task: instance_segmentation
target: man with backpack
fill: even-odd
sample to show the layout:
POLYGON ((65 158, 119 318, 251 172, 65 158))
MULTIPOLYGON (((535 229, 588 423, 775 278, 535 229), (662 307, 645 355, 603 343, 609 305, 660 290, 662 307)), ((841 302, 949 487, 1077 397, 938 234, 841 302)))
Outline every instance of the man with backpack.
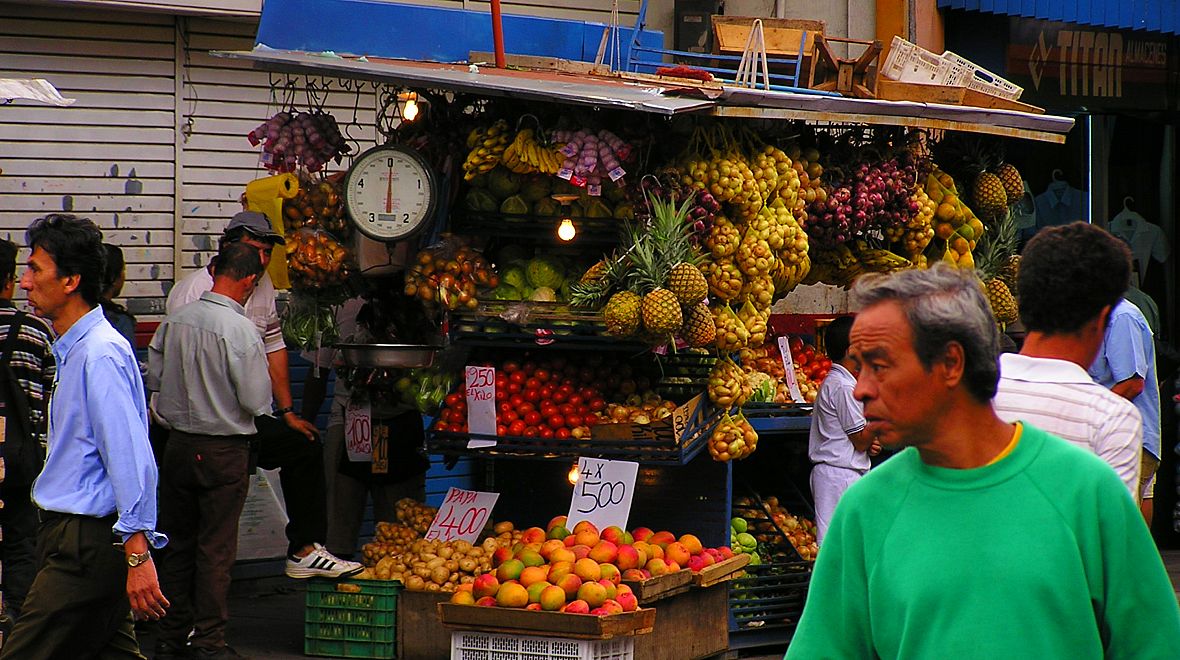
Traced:
POLYGON ((54 363, 50 347, 54 333, 43 320, 18 310, 11 301, 16 283, 15 273, 17 246, 11 241, 0 239, 0 441, 0 454, 4 459, 4 470, 0 493, 4 506, 0 510, 2 585, 6 628, 17 618, 36 571, 35 546, 38 518, 30 496, 31 485, 43 466, 47 403, 54 376, 54 363))

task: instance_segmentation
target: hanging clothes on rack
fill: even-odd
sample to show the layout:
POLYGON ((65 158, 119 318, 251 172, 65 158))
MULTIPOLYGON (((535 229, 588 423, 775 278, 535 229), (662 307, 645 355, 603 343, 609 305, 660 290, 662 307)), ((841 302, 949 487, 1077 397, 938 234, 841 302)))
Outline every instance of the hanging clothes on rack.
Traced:
POLYGON ((1150 261, 1166 262, 1170 254, 1170 247, 1161 228, 1145 219, 1142 215, 1130 208, 1133 198, 1125 196, 1123 209, 1109 223, 1109 232, 1126 242, 1130 248, 1137 267, 1139 281, 1144 281, 1150 261))
POLYGON ((1063 178, 1059 178, 1061 174, 1060 170, 1054 170, 1053 179, 1044 191, 1035 198, 1037 228, 1067 224, 1078 220, 1089 221, 1089 209, 1086 196, 1083 192, 1073 187, 1063 178))
POLYGON ((1023 194, 1012 208, 1012 219, 1018 233, 1018 240, 1022 244, 1031 238, 1037 229, 1037 217, 1035 199, 1027 181, 1023 181, 1023 194))

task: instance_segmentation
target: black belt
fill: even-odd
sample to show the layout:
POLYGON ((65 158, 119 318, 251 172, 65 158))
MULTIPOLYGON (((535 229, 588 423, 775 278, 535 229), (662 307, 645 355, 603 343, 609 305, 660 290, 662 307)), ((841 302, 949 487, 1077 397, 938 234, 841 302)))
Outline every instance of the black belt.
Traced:
POLYGON ((38 514, 39 522, 44 523, 57 520, 75 518, 81 518, 92 519, 105 522, 109 522, 112 524, 118 520, 118 515, 113 513, 106 516, 95 516, 83 514, 69 513, 40 509, 38 509, 38 514))

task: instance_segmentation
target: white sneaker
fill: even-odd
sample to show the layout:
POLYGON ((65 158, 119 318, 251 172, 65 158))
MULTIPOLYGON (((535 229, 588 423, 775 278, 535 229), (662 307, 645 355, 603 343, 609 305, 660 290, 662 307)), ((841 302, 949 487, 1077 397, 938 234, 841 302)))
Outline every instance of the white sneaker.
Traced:
POLYGON ((320 544, 316 543, 313 550, 302 558, 294 557, 288 557, 285 569, 286 576, 291 578, 302 579, 314 577, 321 577, 337 579, 347 577, 361 572, 364 568, 363 564, 345 560, 336 557, 320 544))

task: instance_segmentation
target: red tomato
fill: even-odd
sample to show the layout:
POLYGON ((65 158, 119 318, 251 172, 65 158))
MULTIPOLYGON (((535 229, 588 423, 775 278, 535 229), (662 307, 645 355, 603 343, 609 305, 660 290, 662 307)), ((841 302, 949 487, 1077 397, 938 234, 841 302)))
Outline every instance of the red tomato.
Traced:
POLYGON ((528 426, 524 431, 524 437, 537 437, 539 434, 539 428, 534 426, 528 426))
POLYGON ((519 364, 513 361, 507 361, 502 365, 501 370, 505 372, 510 374, 520 370, 519 364))
POLYGON ((568 398, 568 393, 564 393, 560 388, 558 391, 554 392, 551 396, 552 401, 558 404, 566 402, 568 398))
POLYGON ((527 412, 532 411, 536 409, 536 407, 533 403, 525 401, 520 404, 517 408, 517 412, 521 414, 527 412))
POLYGON ((520 420, 516 420, 511 423, 509 427, 509 433, 514 436, 518 436, 523 435, 526 431, 526 426, 525 422, 520 420))
POLYGON ((498 406, 498 410, 502 413, 514 412, 516 408, 512 404, 507 402, 503 402, 498 406))
POLYGON ((540 390, 542 398, 547 399, 551 398, 554 392, 555 388, 551 385, 548 384, 541 387, 540 390))
POLYGON ((788 341, 788 345, 792 353, 796 353, 800 351, 803 347, 803 342, 799 337, 795 336, 791 336, 788 341))
POLYGON ((571 435, 570 430, 566 428, 561 428, 556 430, 554 434, 556 438, 561 439, 568 439, 571 435))
POLYGON ((526 379, 524 386, 527 389, 539 389, 541 386, 541 381, 534 377, 526 379))
POLYGON ((524 414, 523 419, 526 425, 534 426, 539 424, 542 418, 540 414, 533 411, 529 411, 524 414))
POLYGON ((503 388, 497 387, 495 394, 495 401, 499 403, 508 401, 510 394, 503 388))
POLYGON ((497 426, 497 436, 504 436, 508 434, 508 427, 502 424, 497 426))
POLYGON ((544 382, 550 380, 551 374, 548 370, 544 369, 538 369, 534 374, 534 378, 539 381, 544 382))
POLYGON ((435 431, 445 432, 449 430, 449 425, 444 421, 440 420, 435 426, 435 431))
POLYGON ((547 427, 542 427, 539 432, 540 437, 545 439, 549 439, 554 437, 554 430, 547 427))
POLYGON ((520 383, 510 382, 506 390, 511 394, 516 394, 522 392, 522 387, 520 383))
POLYGON ((462 413, 466 413, 467 409, 467 404, 465 400, 462 399, 458 402, 452 407, 462 413))
POLYGON ((558 407, 559 413, 567 416, 573 414, 576 410, 575 406, 571 403, 564 403, 558 407))
POLYGON ((598 412, 604 410, 606 406, 605 400, 599 397, 596 397, 589 400, 589 407, 591 411, 598 412))
POLYGON ((565 426, 565 419, 560 415, 553 415, 547 418, 547 423, 550 428, 555 429, 560 428, 565 426))
POLYGON ((497 373, 495 385, 498 390, 506 388, 509 382, 509 378, 507 374, 501 373, 497 373))
POLYGON ((585 400, 585 398, 579 394, 575 393, 570 396, 568 400, 569 403, 575 406, 580 406, 585 400))
POLYGON ((522 418, 516 411, 510 410, 509 411, 501 413, 500 420, 506 423, 510 423, 522 418))
POLYGON ((464 399, 461 395, 457 393, 453 393, 446 396, 444 400, 446 405, 450 407, 456 406, 464 399))
POLYGON ((531 402, 538 402, 541 400, 541 396, 539 390, 535 389, 525 389, 523 393, 526 401, 531 402))
POLYGON ((570 427, 577 427, 582 425, 583 419, 581 415, 575 414, 566 415, 566 424, 570 427))
POLYGON ((526 374, 520 371, 516 371, 511 374, 509 378, 510 383, 515 383, 522 384, 526 382, 527 378, 526 374))
POLYGON ((583 387, 578 391, 578 395, 584 400, 588 401, 599 395, 594 388, 586 386, 588 387, 583 387))

